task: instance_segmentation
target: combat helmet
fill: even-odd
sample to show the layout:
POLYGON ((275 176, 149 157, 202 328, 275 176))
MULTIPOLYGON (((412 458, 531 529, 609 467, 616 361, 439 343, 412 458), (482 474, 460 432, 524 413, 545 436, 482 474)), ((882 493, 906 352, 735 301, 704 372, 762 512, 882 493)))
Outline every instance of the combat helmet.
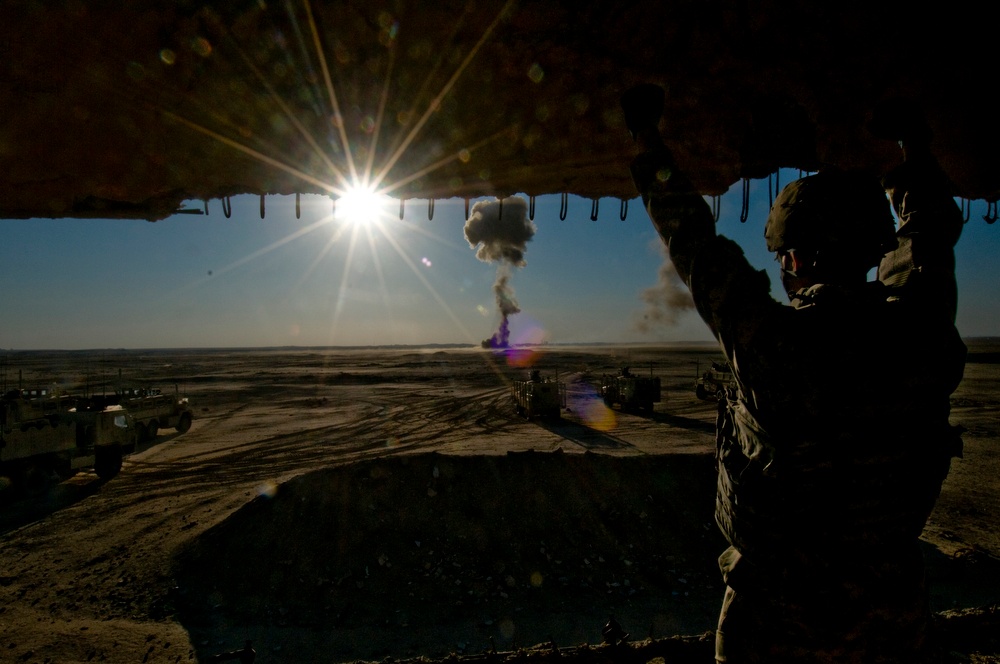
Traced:
POLYGON ((786 186, 773 202, 764 230, 768 250, 772 252, 794 250, 815 252, 818 263, 828 260, 858 265, 863 263, 866 270, 878 265, 883 255, 897 246, 894 218, 884 190, 878 180, 862 173, 841 171, 825 171, 796 180, 786 186))

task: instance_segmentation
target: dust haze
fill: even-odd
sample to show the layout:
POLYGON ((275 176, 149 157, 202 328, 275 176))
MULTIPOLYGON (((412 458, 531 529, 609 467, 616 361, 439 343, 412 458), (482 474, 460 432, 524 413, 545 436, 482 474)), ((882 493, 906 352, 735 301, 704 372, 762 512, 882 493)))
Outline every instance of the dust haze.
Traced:
POLYGON ((680 278, 662 242, 658 241, 663 257, 663 262, 658 270, 658 279, 655 285, 647 288, 640 293, 640 300, 645 304, 644 309, 636 314, 634 325, 638 332, 649 334, 676 326, 685 312, 694 310, 695 306, 689 290, 680 278))

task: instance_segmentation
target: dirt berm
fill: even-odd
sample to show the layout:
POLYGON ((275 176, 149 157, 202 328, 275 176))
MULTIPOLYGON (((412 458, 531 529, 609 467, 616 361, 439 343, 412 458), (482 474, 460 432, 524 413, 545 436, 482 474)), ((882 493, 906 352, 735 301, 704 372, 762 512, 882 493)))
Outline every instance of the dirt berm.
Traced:
MULTIPOLYGON (((314 471, 267 491, 184 548, 175 561, 177 615, 196 645, 211 635, 229 634, 235 644, 249 637, 266 650, 268 641, 285 643, 282 661, 329 661, 454 657, 504 659, 535 645, 534 657, 629 660, 668 656, 666 662, 711 661, 711 636, 723 591, 715 560, 725 546, 712 520, 714 467, 710 455, 618 456, 527 452, 493 456, 451 456, 435 453, 383 458, 314 471), (610 647, 602 630, 612 616, 628 635, 629 646, 610 647)), ((952 619, 952 631, 995 619, 991 613, 952 619)), ((962 634, 967 648, 970 637, 985 632, 980 627, 962 634)))

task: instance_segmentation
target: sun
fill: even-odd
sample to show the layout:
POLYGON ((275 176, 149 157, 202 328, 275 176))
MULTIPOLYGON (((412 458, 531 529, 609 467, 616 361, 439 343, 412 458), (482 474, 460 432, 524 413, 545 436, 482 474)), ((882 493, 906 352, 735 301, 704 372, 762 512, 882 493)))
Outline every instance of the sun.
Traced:
POLYGON ((335 218, 356 226, 369 226, 377 224, 386 216, 390 197, 376 191, 374 187, 361 185, 355 185, 348 188, 346 192, 336 200, 335 218))

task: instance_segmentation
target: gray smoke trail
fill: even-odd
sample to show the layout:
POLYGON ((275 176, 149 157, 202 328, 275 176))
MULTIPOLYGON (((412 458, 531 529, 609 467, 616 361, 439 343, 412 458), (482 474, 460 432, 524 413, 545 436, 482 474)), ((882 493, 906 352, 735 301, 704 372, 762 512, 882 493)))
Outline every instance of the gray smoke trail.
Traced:
POLYGON ((499 330, 491 339, 483 341, 483 347, 503 348, 508 347, 508 317, 520 311, 509 282, 512 275, 511 267, 523 267, 526 263, 524 257, 527 242, 531 240, 537 229, 533 222, 527 218, 527 202, 522 197, 508 197, 501 200, 477 202, 472 208, 464 229, 465 239, 476 252, 477 259, 485 262, 498 263, 497 276, 493 289, 502 318, 499 330))
POLYGON ((664 261, 659 268, 657 284, 642 291, 640 298, 645 304, 645 310, 637 316, 635 323, 636 330, 643 333, 649 333, 659 328, 670 327, 677 324, 682 313, 694 309, 694 302, 689 290, 681 280, 664 247, 664 261))
POLYGON ((508 283, 511 276, 510 267, 502 263, 497 270, 497 278, 493 286, 493 290, 496 297, 496 302, 501 313, 505 318, 510 315, 515 314, 520 312, 519 306, 514 296, 513 290, 508 283))

